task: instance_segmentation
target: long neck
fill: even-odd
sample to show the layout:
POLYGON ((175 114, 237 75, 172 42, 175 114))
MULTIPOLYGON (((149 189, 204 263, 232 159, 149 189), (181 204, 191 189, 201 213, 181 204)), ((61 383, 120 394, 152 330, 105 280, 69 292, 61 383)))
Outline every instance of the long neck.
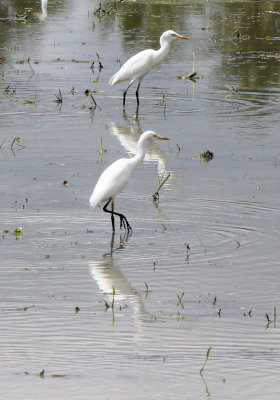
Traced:
POLYGON ((149 142, 138 142, 135 156, 131 159, 131 163, 133 168, 133 170, 137 168, 137 166, 141 164, 144 158, 149 145, 149 142))
POLYGON ((163 41, 164 42, 160 42, 161 47, 157 50, 156 49, 154 60, 154 66, 158 65, 160 63, 165 59, 168 54, 170 50, 171 46, 169 42, 163 41))

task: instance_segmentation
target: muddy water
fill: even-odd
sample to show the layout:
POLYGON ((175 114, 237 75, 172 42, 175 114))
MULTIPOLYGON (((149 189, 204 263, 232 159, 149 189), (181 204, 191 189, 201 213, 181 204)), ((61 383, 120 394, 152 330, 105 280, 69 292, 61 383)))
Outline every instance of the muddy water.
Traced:
MULTIPOLYGON (((260 399, 275 398, 279 391, 279 229, 280 204, 279 197, 279 2, 256 1, 244 2, 122 2, 114 15, 95 16, 99 1, 28 1, 1 1, 0 16, 1 91, 0 95, 1 223, 1 345, 1 398, 10 399, 171 398, 260 399), (123 194, 116 201, 117 208, 125 213, 134 229, 129 238, 118 230, 112 238, 110 220, 99 208, 91 211, 87 201, 100 172, 115 159, 134 152, 138 137, 147 128, 170 138, 170 142, 154 144, 123 194), (192 38, 189 42, 178 41, 164 63, 145 78, 140 89, 140 107, 137 119, 135 95, 132 89, 128 92, 126 114, 122 114, 121 99, 125 84, 109 88, 108 79, 130 55, 144 48, 157 47, 160 34, 169 27, 192 38), (171 176, 160 192, 159 204, 153 204, 152 195, 157 189, 158 181, 167 171, 171 176), (205 148, 214 152, 214 159, 207 163, 199 158, 205 148), (197 82, 177 78, 192 73, 194 52, 197 82), (202 376, 198 374, 210 346, 211 352, 202 376), (91 89, 98 107, 91 109, 93 102, 83 92, 91 89), (112 285, 116 291, 112 310, 112 285), (22 226, 22 235, 12 232, 22 226), (98 53, 103 67, 99 72, 98 53), (62 104, 56 101, 61 90, 62 104), (100 155, 101 138, 104 151, 100 155)), ((112 3, 103 3, 107 11, 112 3)))

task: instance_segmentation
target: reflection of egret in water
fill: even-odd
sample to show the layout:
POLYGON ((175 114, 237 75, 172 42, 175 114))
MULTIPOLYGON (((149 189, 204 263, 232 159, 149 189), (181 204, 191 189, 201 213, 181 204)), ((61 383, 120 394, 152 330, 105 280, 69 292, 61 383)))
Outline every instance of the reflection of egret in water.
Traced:
MULTIPOLYGON (((110 133, 118 138, 122 146, 129 152, 135 154, 136 152, 137 143, 143 131, 139 123, 139 122, 127 125, 121 125, 111 122, 108 126, 110 133)), ((167 158, 165 154, 157 144, 158 143, 154 142, 149 146, 149 148, 145 155, 144 161, 157 161, 158 166, 157 167, 158 175, 159 179, 163 179, 171 171, 168 171, 168 163, 167 158)))
POLYGON ((44 21, 47 17, 48 13, 47 15, 47 10, 48 0, 41 0, 41 8, 42 12, 39 16, 40 21, 44 21))
POLYGON ((150 314, 145 309, 142 297, 139 295, 128 281, 120 269, 116 268, 114 265, 113 253, 123 251, 129 240, 130 234, 120 235, 120 246, 114 249, 114 233, 112 233, 111 245, 110 252, 103 254, 102 258, 97 260, 91 260, 89 263, 89 269, 93 278, 102 292, 110 296, 110 305, 113 297, 112 293, 114 287, 115 289, 114 304, 120 306, 130 304, 134 309, 136 318, 143 320, 150 314))

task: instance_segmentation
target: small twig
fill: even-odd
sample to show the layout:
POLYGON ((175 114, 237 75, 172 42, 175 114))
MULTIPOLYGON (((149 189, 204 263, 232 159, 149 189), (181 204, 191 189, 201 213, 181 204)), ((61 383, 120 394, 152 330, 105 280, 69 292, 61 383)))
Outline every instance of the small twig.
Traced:
POLYGON ((34 72, 34 70, 31 65, 30 61, 30 57, 28 57, 27 62, 32 72, 33 74, 34 72))

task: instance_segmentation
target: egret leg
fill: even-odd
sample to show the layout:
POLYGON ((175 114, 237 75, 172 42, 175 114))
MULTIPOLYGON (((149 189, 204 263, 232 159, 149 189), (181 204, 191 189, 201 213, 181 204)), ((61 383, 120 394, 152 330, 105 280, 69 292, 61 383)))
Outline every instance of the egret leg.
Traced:
POLYGON ((111 219, 113 232, 115 232, 115 225, 114 210, 114 203, 112 200, 112 206, 111 211, 112 211, 111 215, 111 219))
POLYGON ((133 81, 132 81, 124 92, 123 95, 123 108, 125 108, 126 94, 131 85, 135 82, 133 81))
POLYGON ((139 90, 141 82, 142 81, 139 81, 136 92, 137 106, 139 106, 139 90))
POLYGON ((127 219, 124 215, 113 211, 113 207, 112 206, 112 210, 107 209, 107 207, 112 200, 111 198, 105 205, 103 208, 103 211, 111 214, 112 226, 113 232, 115 231, 115 227, 113 223, 114 214, 115 215, 117 215, 120 219, 120 229, 124 228, 127 232, 133 231, 127 219))

